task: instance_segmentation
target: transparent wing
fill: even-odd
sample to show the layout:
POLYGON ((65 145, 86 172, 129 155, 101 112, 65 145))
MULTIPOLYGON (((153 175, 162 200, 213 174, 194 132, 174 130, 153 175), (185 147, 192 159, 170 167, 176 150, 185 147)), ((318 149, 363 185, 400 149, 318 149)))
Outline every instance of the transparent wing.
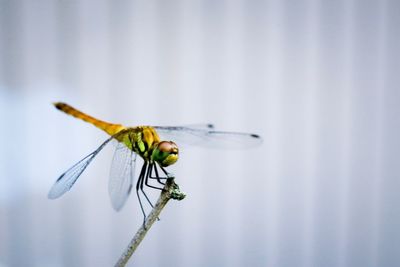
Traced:
POLYGON ((214 124, 208 123, 201 123, 197 124, 187 124, 179 126, 180 127, 196 129, 200 129, 211 130, 215 128, 214 124))
POLYGON ((78 162, 69 169, 58 178, 55 183, 50 190, 48 194, 48 199, 55 199, 61 196, 68 191, 72 187, 79 177, 98 153, 105 147, 105 145, 109 143, 114 137, 110 137, 94 151, 84 158, 78 162))
POLYGON ((179 145, 180 143, 185 144, 215 148, 249 148, 262 144, 262 138, 258 135, 249 133, 218 131, 209 128, 211 127, 203 128, 196 128, 181 126, 156 126, 154 127, 161 137, 165 140, 170 140, 175 142, 179 145))
POLYGON ((136 159, 137 155, 123 143, 118 142, 114 155, 111 166, 109 182, 109 194, 113 208, 118 211, 123 207, 131 191, 135 172, 136 159))

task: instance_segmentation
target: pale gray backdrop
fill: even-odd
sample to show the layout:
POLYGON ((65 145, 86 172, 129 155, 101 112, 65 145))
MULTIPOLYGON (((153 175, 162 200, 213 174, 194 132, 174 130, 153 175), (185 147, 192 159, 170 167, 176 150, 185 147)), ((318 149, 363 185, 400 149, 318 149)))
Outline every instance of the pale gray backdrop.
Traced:
POLYGON ((112 147, 105 149, 91 165, 69 193, 54 202, 46 198, 48 190, 59 175, 78 160, 93 150, 106 138, 105 134, 91 126, 60 113, 51 106, 52 101, 65 101, 99 118, 128 125, 149 124, 174 125, 207 122, 214 122, 220 129, 255 132, 263 136, 265 142, 259 148, 239 151, 182 148, 181 160, 172 168, 181 187, 189 196, 182 202, 171 202, 138 250, 131 266, 400 266, 400 166, 399 162, 400 136, 400 3, 393 0, 349 0, 189 1, 93 1, 22 1, 0 0, 0 266, 112 266, 140 224, 142 218, 134 194, 120 214, 113 211, 108 198, 107 183, 112 147))

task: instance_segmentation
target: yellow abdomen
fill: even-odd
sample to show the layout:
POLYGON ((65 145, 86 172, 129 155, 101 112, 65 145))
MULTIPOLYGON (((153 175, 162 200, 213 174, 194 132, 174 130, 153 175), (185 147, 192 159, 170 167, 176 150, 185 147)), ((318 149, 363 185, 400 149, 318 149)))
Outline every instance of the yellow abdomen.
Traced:
POLYGON ((80 111, 65 103, 59 102, 53 104, 58 109, 76 118, 82 119, 82 120, 91 124, 104 131, 110 135, 113 135, 124 129, 126 129, 127 128, 120 124, 114 124, 106 122, 100 120, 90 116, 80 111))

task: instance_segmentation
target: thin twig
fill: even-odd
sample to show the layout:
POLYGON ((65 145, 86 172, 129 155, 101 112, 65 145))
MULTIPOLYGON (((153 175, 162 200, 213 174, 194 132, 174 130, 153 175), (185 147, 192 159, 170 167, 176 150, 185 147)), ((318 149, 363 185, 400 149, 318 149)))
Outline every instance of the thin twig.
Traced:
POLYGON ((155 206, 147 217, 144 223, 138 230, 133 238, 115 265, 115 267, 120 267, 125 266, 132 255, 141 242, 144 238, 150 228, 159 216, 162 210, 170 199, 181 200, 186 197, 184 193, 180 192, 179 187, 175 182, 173 178, 169 178, 171 179, 167 179, 166 183, 155 206))

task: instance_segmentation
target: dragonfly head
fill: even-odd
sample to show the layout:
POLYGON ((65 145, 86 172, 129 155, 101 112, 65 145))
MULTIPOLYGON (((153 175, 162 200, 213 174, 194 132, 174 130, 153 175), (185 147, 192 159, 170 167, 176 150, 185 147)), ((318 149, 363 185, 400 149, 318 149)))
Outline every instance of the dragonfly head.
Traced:
POLYGON ((173 164, 178 160, 179 156, 179 150, 177 146, 174 142, 170 141, 162 141, 157 144, 153 150, 152 155, 152 159, 157 162, 163 167, 166 167, 173 164))

